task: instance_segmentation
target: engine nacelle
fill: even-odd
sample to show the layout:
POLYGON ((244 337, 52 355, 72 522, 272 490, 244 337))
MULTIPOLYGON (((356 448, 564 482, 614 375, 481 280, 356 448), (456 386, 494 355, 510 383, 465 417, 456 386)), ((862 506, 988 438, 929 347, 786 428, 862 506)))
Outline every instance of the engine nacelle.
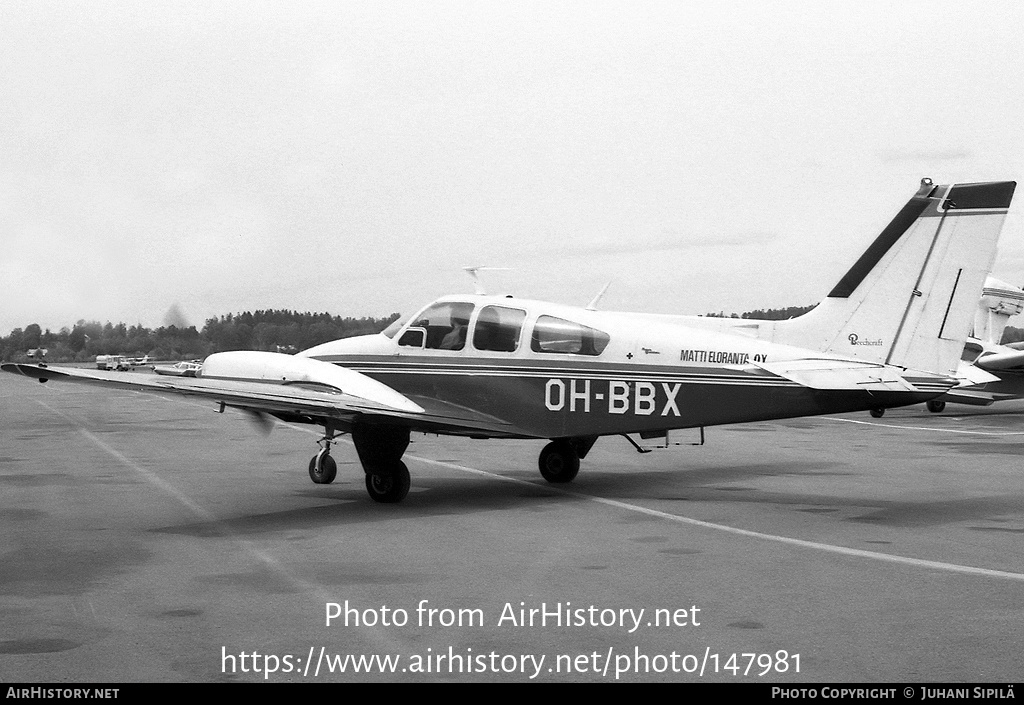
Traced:
POLYGON ((1020 313, 1024 310, 1024 292, 1019 288, 990 276, 986 279, 982 297, 975 315, 974 328, 974 336, 985 342, 996 345, 1000 343, 1009 318, 1020 313))
POLYGON ((214 353, 204 360, 201 378, 265 383, 279 385, 291 384, 340 393, 406 412, 423 413, 424 409, 390 387, 356 371, 319 360, 270 352, 248 351, 214 353))

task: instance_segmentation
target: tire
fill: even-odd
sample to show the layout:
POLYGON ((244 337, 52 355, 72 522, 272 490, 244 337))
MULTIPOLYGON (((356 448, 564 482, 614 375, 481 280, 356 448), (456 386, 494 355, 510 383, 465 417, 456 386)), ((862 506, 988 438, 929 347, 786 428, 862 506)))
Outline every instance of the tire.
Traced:
POLYGON ((337 465, 335 460, 330 455, 324 454, 322 457, 320 471, 316 469, 317 455, 310 460, 309 467, 309 475, 312 481, 317 484, 329 484, 333 482, 336 476, 337 470, 337 465))
POLYGON ((379 503, 399 503, 405 498, 409 491, 411 484, 411 479, 406 464, 398 460, 391 473, 371 472, 366 473, 365 482, 367 491, 371 499, 379 503))
POLYGON ((576 477, 580 468, 580 459, 574 448, 567 441, 553 441, 544 448, 539 457, 539 467, 541 475, 550 483, 569 483, 576 477))
POLYGON ((934 400, 926 402, 927 409, 931 412, 934 413, 941 413, 944 409, 947 404, 943 401, 937 401, 934 400))
POLYGON ((885 408, 870 409, 870 415, 874 418, 882 418, 885 412, 885 408))

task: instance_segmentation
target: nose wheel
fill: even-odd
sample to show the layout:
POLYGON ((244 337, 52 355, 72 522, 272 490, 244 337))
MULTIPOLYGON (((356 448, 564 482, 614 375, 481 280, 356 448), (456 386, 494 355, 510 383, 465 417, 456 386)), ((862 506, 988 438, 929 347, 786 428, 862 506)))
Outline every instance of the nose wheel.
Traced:
POLYGON ((329 451, 325 448, 310 460, 308 469, 309 475, 312 481, 317 484, 329 484, 333 482, 337 473, 337 465, 335 460, 329 455, 329 451))
POLYGON ((321 449, 309 462, 308 472, 311 480, 316 484, 329 484, 333 482, 337 473, 337 463, 330 454, 330 446, 336 442, 333 429, 328 429, 324 437, 318 440, 321 449))

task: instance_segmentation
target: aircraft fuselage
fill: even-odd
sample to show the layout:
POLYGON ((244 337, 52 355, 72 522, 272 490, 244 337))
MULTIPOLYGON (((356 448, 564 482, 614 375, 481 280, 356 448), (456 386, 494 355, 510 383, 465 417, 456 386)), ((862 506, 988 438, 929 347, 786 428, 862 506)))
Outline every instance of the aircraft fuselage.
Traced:
POLYGON ((430 331, 431 321, 420 312, 395 333, 337 340, 299 354, 346 367, 376 379, 430 410, 432 403, 499 421, 507 431, 437 430, 462 435, 558 438, 646 432, 861 410, 923 402, 940 394, 943 388, 920 390, 813 389, 766 370, 762 365, 816 357, 829 360, 839 358, 742 336, 689 328, 637 315, 595 311, 499 297, 480 296, 442 299, 433 306, 455 305, 456 313, 469 311, 469 332, 460 350, 427 347, 442 337, 430 331), (478 349, 494 346, 478 335, 491 308, 518 311, 498 350, 478 349), (555 318, 564 329, 559 340, 547 341, 538 327, 555 318), (604 343, 599 352, 582 339, 589 334, 604 343), (406 336, 410 329, 428 329, 424 335, 406 336))

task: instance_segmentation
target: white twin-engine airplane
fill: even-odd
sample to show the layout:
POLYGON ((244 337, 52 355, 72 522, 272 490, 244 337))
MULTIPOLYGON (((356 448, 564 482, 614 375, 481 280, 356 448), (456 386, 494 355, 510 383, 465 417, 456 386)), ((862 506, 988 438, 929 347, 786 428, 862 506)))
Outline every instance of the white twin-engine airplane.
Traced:
POLYGON ((928 410, 937 413, 943 411, 947 402, 985 406, 994 402, 1024 397, 1024 342, 1001 344, 1004 331, 1010 318, 1024 311, 1024 290, 990 276, 985 281, 982 298, 975 312, 973 331, 966 344, 958 376, 962 379, 960 385, 942 396, 927 402, 928 410))
POLYGON ((539 459, 540 473, 551 483, 570 482, 599 436, 637 434, 647 438, 667 437, 668 430, 911 405, 938 397, 957 384, 957 367, 1015 186, 1014 181, 936 186, 927 180, 818 307, 802 317, 783 322, 733 322, 721 319, 610 312, 483 294, 443 297, 382 333, 328 342, 295 355, 246 351, 215 353, 205 360, 198 379, 122 376, 78 369, 7 363, 2 369, 38 379, 92 383, 149 392, 198 396, 267 419, 324 426, 319 453, 309 462, 309 475, 315 483, 331 483, 337 471, 330 449, 338 433, 350 433, 365 474, 366 491, 377 502, 401 502, 410 488, 410 475, 402 459, 413 431, 480 438, 550 438, 539 459))

